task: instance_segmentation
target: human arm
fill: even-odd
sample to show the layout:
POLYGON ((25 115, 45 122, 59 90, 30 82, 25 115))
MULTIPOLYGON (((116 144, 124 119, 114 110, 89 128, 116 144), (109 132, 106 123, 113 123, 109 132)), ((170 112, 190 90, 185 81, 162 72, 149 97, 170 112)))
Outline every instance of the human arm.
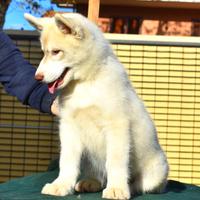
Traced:
POLYGON ((36 70, 30 63, 23 58, 22 54, 19 50, 13 43, 11 39, 4 33, 0 29, 0 81, 4 87, 7 93, 18 98, 23 104, 29 105, 34 108, 39 110, 42 112, 51 113, 53 108, 55 112, 55 104, 53 104, 54 99, 55 101, 56 96, 49 93, 47 85, 37 81, 33 78, 36 70))

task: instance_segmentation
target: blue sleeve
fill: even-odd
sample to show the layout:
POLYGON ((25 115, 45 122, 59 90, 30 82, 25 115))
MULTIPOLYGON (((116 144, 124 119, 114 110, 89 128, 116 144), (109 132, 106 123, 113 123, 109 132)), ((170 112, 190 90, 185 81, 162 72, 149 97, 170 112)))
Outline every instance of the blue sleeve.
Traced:
POLYGON ((34 79, 34 75, 36 70, 29 62, 24 59, 21 53, 8 36, 0 30, 0 81, 8 94, 15 96, 24 104, 28 105, 41 111, 42 112, 51 113, 51 105, 54 99, 55 99, 55 95, 49 94, 47 85, 39 82, 34 79))

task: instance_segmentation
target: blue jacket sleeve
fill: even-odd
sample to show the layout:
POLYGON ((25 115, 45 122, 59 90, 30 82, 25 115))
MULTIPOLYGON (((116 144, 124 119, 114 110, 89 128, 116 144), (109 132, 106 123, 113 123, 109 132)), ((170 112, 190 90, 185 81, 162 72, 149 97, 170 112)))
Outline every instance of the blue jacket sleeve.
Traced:
POLYGON ((0 81, 4 87, 8 94, 15 96, 24 104, 28 105, 41 111, 42 112, 51 113, 51 105, 54 100, 56 96, 49 93, 47 85, 39 82, 34 79, 34 75, 36 70, 29 62, 24 59, 21 53, 8 36, 0 30, 0 81))

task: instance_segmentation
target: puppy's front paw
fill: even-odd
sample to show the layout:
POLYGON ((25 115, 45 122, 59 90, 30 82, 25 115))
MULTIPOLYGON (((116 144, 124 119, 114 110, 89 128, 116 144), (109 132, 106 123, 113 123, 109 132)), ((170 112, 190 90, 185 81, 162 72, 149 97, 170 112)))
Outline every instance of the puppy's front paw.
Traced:
POLYGON ((121 200, 130 199, 130 193, 128 189, 116 188, 107 188, 105 189, 104 189, 103 193, 102 198, 111 199, 117 199, 121 200))
POLYGON ((73 193, 73 191, 72 187, 70 187, 65 183, 50 183, 52 184, 47 183, 43 188, 41 192, 43 194, 58 196, 63 196, 73 193))

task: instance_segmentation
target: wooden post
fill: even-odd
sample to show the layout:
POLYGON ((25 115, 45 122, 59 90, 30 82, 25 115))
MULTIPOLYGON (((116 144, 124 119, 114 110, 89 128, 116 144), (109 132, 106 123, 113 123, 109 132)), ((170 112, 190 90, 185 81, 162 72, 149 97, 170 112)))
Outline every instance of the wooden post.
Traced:
POLYGON ((89 0, 88 5, 88 18, 92 21, 97 24, 99 16, 100 0, 89 0))

